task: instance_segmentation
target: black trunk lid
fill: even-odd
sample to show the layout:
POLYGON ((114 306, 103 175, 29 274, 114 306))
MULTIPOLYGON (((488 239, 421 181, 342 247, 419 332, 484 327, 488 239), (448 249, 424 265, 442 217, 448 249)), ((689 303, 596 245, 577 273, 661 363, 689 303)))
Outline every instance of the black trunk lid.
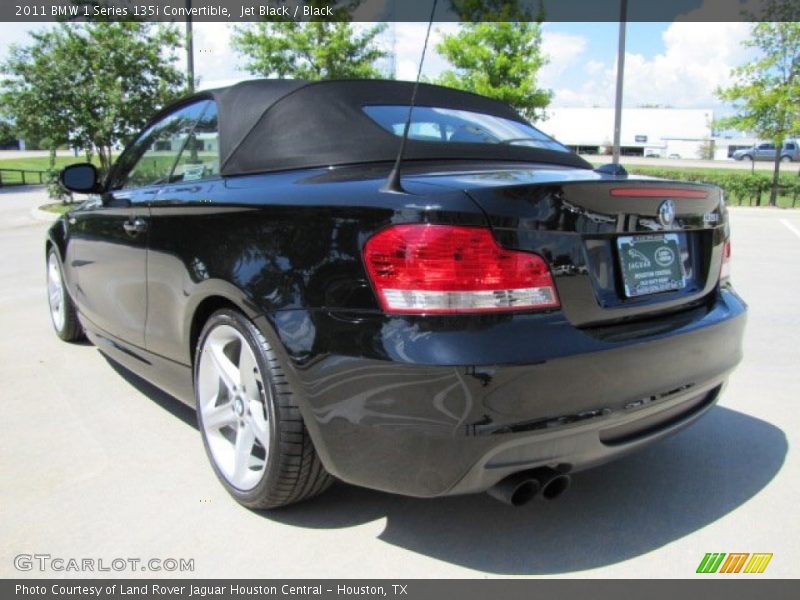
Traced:
POLYGON ((714 186, 643 178, 611 178, 588 170, 529 170, 525 169, 427 176, 426 181, 461 187, 484 210, 498 240, 505 247, 535 252, 545 258, 550 265, 565 315, 576 326, 593 326, 636 319, 646 319, 699 306, 717 286, 727 226, 727 219, 719 188, 714 186))

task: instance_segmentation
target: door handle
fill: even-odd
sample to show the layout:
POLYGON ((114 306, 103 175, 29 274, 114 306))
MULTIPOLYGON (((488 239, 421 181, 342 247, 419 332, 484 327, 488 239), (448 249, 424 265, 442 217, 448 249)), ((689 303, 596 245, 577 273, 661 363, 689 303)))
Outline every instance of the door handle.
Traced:
POLYGON ((123 227, 126 232, 130 235, 136 235, 143 232, 147 230, 147 223, 144 219, 140 217, 135 217, 137 218, 127 220, 123 223, 123 227))

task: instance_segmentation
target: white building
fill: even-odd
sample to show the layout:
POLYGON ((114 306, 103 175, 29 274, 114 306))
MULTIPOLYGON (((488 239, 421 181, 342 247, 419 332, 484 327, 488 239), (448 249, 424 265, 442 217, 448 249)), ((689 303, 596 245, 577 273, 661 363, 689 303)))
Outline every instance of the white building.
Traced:
MULTIPOLYGON (((219 149, 218 144, 218 133, 197 133, 193 135, 193 143, 196 151, 218 153, 219 149)), ((172 152, 180 152, 186 142, 185 136, 180 135, 176 135, 167 139, 156 141, 154 148, 157 151, 172 152)))
POLYGON ((730 136, 726 137, 715 138, 714 155, 714 160, 723 160, 731 158, 734 152, 739 149, 750 148, 762 141, 754 137, 730 136))
MULTIPOLYGON (((639 108, 624 108, 622 113, 621 150, 623 155, 653 156, 697 159, 712 137, 713 110, 709 109, 639 108)), ((612 146, 614 134, 614 108, 549 108, 547 112, 548 118, 536 124, 538 128, 581 153, 602 153, 612 146)))

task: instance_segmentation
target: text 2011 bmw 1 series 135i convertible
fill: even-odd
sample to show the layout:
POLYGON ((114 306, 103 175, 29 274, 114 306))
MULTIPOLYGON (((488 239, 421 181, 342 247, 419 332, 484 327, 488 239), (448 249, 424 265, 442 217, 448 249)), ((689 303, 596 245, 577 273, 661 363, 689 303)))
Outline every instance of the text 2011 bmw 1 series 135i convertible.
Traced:
POLYGON ((195 408, 205 450, 220 481, 239 502, 252 508, 272 508, 313 497, 336 478, 360 486, 421 497, 488 491, 509 504, 520 505, 537 495, 553 499, 568 486, 570 474, 637 450, 695 421, 713 406, 740 357, 746 307, 729 282, 730 246, 728 217, 720 189, 706 185, 628 176, 622 169, 597 169, 528 123, 508 105, 480 96, 421 83, 412 101, 412 82, 261 80, 193 95, 161 111, 128 146, 102 181, 91 164, 72 165, 61 173, 64 186, 89 198, 54 223, 45 242, 51 318, 57 334, 67 342, 85 335, 106 355, 195 408))

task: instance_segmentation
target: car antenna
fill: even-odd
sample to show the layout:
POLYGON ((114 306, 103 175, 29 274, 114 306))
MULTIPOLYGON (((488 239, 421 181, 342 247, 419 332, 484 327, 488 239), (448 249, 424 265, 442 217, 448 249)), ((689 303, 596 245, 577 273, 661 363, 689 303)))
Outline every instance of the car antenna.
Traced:
POLYGON ((418 88, 427 47, 438 0, 433 0, 431 11, 417 74, 413 88, 407 116, 397 156, 391 171, 385 183, 381 188, 381 192, 405 194, 408 193, 402 186, 400 174, 400 168, 411 124, 412 114, 415 105, 418 88))

